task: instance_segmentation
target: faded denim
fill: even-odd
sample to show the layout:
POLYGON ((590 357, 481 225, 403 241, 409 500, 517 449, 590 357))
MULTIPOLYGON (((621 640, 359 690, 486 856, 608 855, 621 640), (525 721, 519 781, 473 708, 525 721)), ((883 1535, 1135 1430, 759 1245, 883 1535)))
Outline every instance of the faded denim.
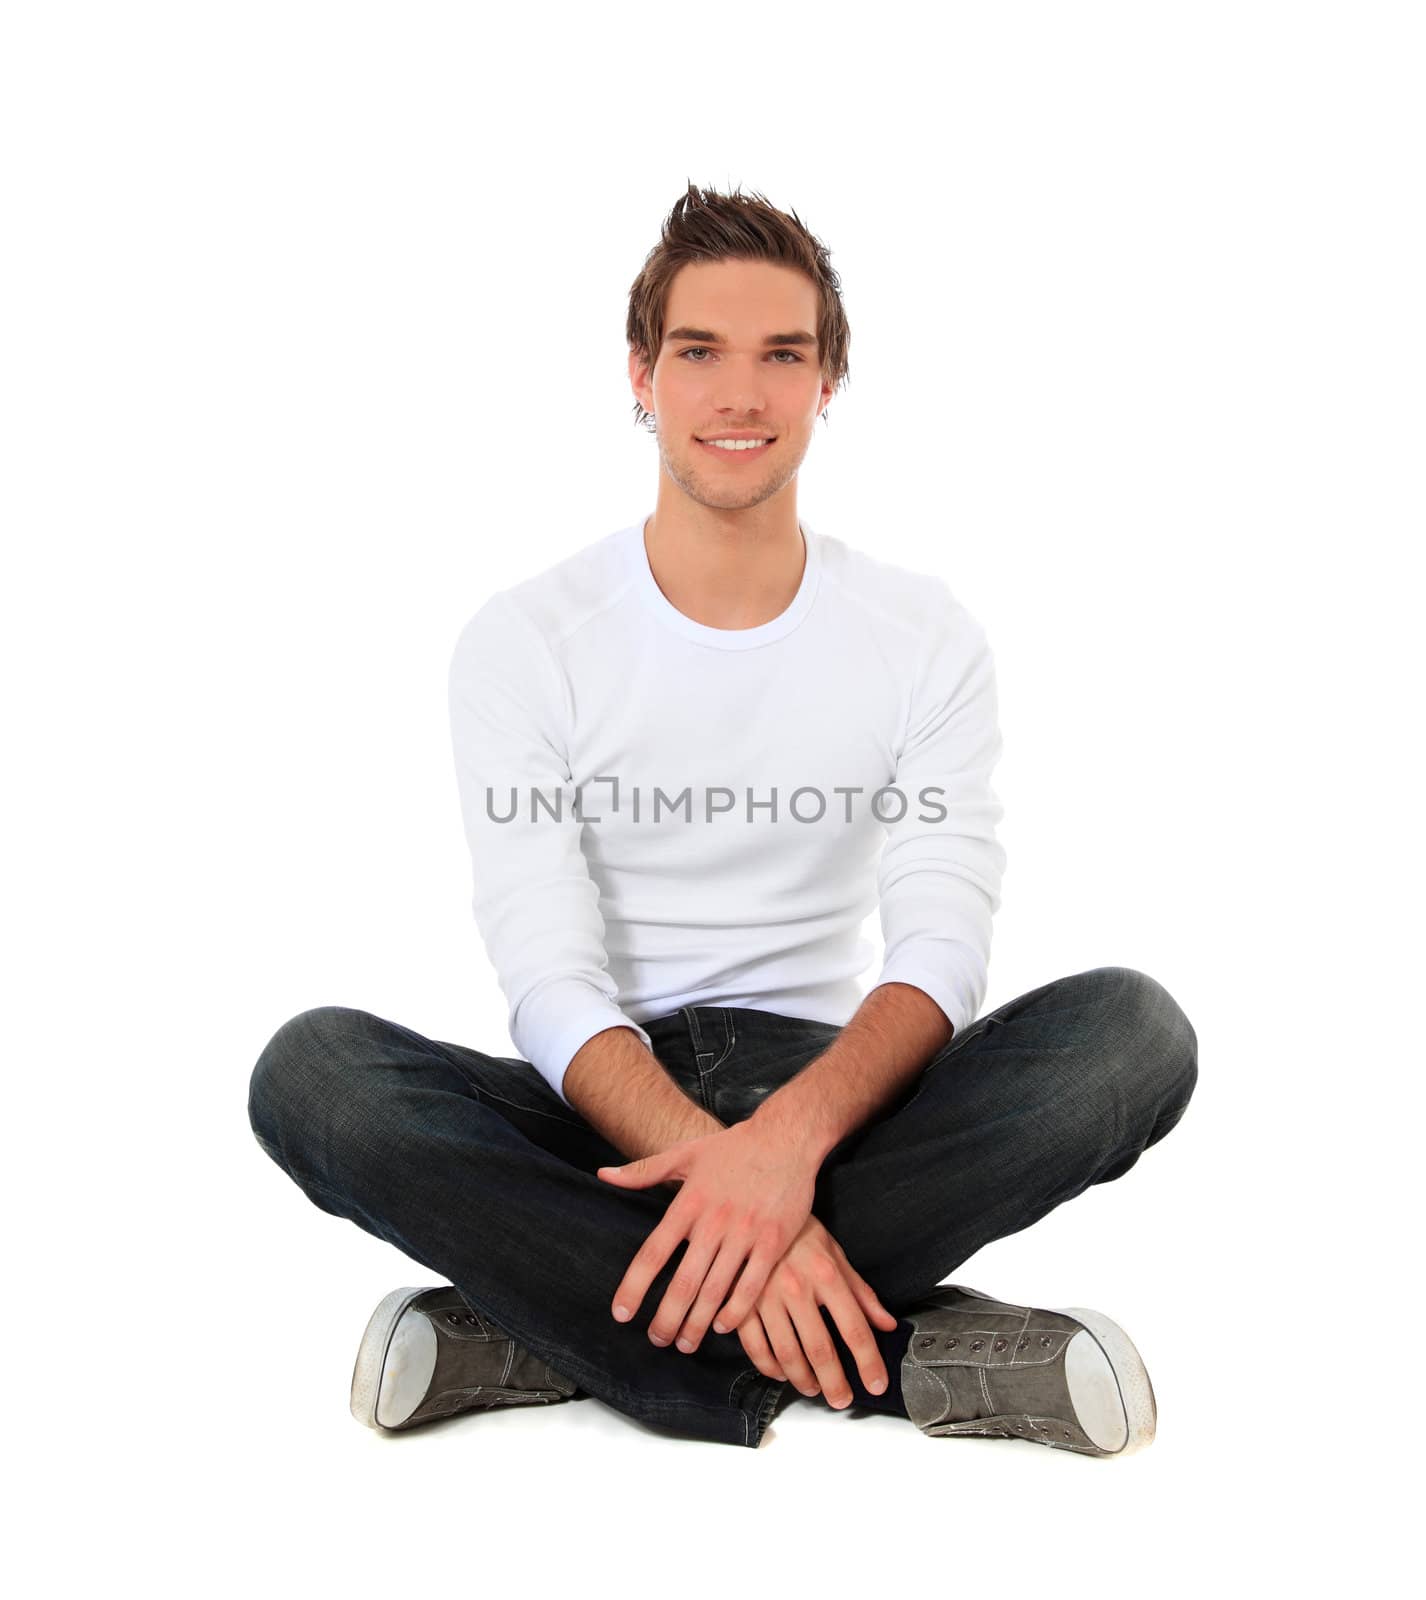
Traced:
MULTIPOLYGON (((612 1297, 633 1256, 669 1206, 670 1189, 620 1190, 594 1176, 596 1168, 628 1159, 567 1106, 528 1063, 437 1040, 360 1010, 328 1005, 301 1013, 283 1025, 264 1049, 251 1076, 248 1115, 258 1142, 319 1208, 353 1221, 458 1288, 469 1304, 586 1391, 639 1422, 689 1437, 756 1448, 790 1384, 761 1375, 736 1336, 708 1331, 693 1355, 652 1345, 646 1331, 684 1253, 678 1246, 627 1325, 612 1320, 612 1297)), ((813 1210, 892 1313, 902 1314, 984 1245, 1022 1229, 1091 1185, 1119 1178, 1182 1117, 1197 1081, 1197 1035, 1184 1013, 1159 982, 1131 968, 1105 966, 1052 981, 982 1016, 939 1051, 893 1103, 838 1145, 821 1166, 813 1210)), ((839 1027, 746 1007, 690 1006, 645 1023, 657 1058, 692 1099, 731 1126, 826 1049, 839 1027)))

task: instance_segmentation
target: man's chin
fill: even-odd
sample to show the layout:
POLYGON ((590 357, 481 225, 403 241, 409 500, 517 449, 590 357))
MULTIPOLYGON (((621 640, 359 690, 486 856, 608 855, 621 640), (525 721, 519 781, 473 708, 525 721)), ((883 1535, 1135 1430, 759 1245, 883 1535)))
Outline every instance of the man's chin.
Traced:
POLYGON ((756 477, 750 475, 735 484, 711 480, 707 472, 700 472, 695 463, 678 463, 678 470, 670 470, 665 463, 667 474, 689 498, 711 509, 730 511, 748 509, 771 498, 791 480, 786 477, 760 475, 756 477))

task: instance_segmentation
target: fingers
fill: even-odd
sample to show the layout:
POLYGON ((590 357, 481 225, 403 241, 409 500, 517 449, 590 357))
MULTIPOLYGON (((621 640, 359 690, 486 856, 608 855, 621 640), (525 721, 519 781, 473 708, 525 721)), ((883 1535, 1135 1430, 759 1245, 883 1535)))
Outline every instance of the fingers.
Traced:
POLYGON ((719 1240, 711 1238, 707 1227, 696 1225, 688 1238, 688 1246, 650 1322, 648 1336, 653 1343, 661 1347, 669 1345, 677 1334, 714 1258, 719 1240))
MULTIPOLYGON (((823 1301, 832 1314, 838 1331, 853 1356, 862 1383, 869 1392, 884 1393, 888 1382, 886 1366, 875 1338, 853 1287, 842 1282, 828 1286, 823 1301)), ((824 1392, 834 1405, 831 1391, 824 1380, 824 1392)), ((836 1366, 837 1375, 843 1376, 839 1361, 836 1366)), ((847 1400, 851 1398, 850 1386, 846 1384, 847 1400)), ((826 1325, 818 1308, 818 1321, 826 1325)))
POLYGON ((679 1243, 687 1236, 684 1215, 675 1200, 635 1254, 614 1294, 612 1312, 615 1319, 622 1322, 631 1320, 638 1310, 651 1283, 663 1268, 679 1243))
POLYGON ((843 1371, 830 1331, 822 1315, 820 1304, 811 1298, 792 1301, 789 1307, 802 1348, 815 1374, 818 1385, 829 1405, 841 1410, 851 1403, 852 1391, 843 1371))
POLYGON ((818 1381, 808 1361, 783 1301, 776 1297, 768 1297, 759 1308, 759 1316, 765 1328, 775 1356, 789 1380, 804 1396, 813 1397, 820 1391, 818 1381))
POLYGON ((854 1360, 861 1383, 870 1393, 884 1393, 889 1383, 886 1365, 866 1315, 886 1316, 894 1327, 897 1319, 884 1309, 870 1287, 847 1265, 845 1279, 826 1272, 824 1284, 798 1292, 782 1283, 763 1295, 757 1307, 737 1327, 744 1348, 763 1374, 791 1381, 808 1398, 821 1391, 831 1406, 843 1410, 854 1397, 823 1311, 824 1304, 854 1360))
POLYGON ((774 1239, 763 1239, 755 1245, 747 1261, 734 1293, 720 1312, 718 1319, 725 1329, 736 1327, 758 1303, 769 1277, 782 1255, 774 1239))
POLYGON ((755 1310, 738 1325, 737 1331, 743 1348, 756 1367, 764 1376, 788 1382, 788 1375, 773 1353, 760 1315, 755 1310))
POLYGON ((898 1325, 899 1319, 884 1306, 868 1283, 848 1267, 853 1290, 862 1309, 869 1318, 873 1320, 887 1332, 893 1331, 898 1325))
POLYGON ((850 1286, 860 1306, 867 1316, 889 1333, 896 1328, 899 1319, 884 1306, 870 1284, 853 1268, 838 1242, 828 1233, 827 1238, 828 1248, 845 1280, 850 1286))
POLYGON ((645 1188, 668 1180, 681 1181, 680 1167, 684 1153, 684 1144, 680 1143, 665 1150, 620 1164, 602 1166, 596 1169, 596 1175, 604 1181, 619 1184, 632 1188, 645 1188))
MULTIPOLYGON (((721 1242, 721 1247, 697 1294, 697 1298, 678 1331, 678 1348, 686 1354, 696 1350, 743 1262, 748 1245, 732 1236, 727 1236, 721 1242)), ((686 1257, 655 1320, 661 1329, 665 1307, 671 1307, 670 1316, 677 1316, 674 1292, 687 1261, 686 1257)), ((696 1262, 688 1277, 690 1283, 701 1273, 696 1262)), ((700 1250, 700 1260, 706 1252, 700 1250)))

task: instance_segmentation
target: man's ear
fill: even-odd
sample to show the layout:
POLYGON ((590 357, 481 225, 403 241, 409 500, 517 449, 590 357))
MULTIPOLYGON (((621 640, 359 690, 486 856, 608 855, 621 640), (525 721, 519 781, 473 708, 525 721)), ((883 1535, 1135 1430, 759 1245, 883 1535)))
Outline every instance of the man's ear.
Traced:
POLYGON ((640 405, 647 412, 653 412, 653 399, 650 380, 651 370, 644 355, 630 346, 628 357, 628 369, 631 386, 640 405))

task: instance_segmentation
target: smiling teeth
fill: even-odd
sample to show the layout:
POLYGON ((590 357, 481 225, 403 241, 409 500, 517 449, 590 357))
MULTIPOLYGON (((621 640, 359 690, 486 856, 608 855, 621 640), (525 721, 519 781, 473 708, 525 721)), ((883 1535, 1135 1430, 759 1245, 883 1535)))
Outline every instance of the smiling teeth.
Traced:
POLYGON ((710 440, 700 441, 712 445, 717 448, 737 450, 761 447, 770 441, 763 439, 757 440, 710 440))

